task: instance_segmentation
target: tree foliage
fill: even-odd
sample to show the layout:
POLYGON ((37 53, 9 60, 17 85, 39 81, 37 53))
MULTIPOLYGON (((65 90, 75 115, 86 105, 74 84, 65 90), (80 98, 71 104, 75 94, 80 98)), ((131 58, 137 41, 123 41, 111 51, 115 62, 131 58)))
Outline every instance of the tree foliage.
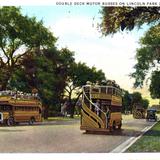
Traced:
POLYGON ((124 93, 122 99, 123 97, 122 101, 123 99, 122 104, 122 108, 123 112, 127 111, 131 111, 132 113, 132 110, 138 106, 143 107, 141 108, 147 109, 149 105, 149 100, 142 97, 141 93, 139 92, 133 92, 132 94, 127 91, 123 91, 124 93))
POLYGON ((36 48, 44 48, 53 46, 56 41, 56 39, 52 34, 47 28, 43 26, 43 22, 41 21, 37 21, 35 17, 30 18, 27 16, 23 16, 20 11, 20 8, 14 7, 9 6, 9 7, 5 6, 0 8, 0 58, 1 74, 5 73, 5 75, 0 77, 0 83, 1 89, 5 89, 8 82, 9 81, 12 74, 21 64, 21 63, 23 56, 36 48))
POLYGON ((101 12, 102 16, 102 21, 100 25, 101 31, 103 35, 107 35, 116 33, 116 32, 125 30, 125 29, 130 31, 131 30, 136 27, 140 28, 143 24, 152 24, 150 25, 156 24, 160 22, 160 7, 103 7, 101 12))
POLYGON ((131 94, 127 91, 123 91, 124 93, 122 99, 122 108, 123 112, 127 111, 131 111, 132 109, 132 99, 131 94))
POLYGON ((143 107, 141 108, 147 109, 149 105, 149 100, 142 97, 141 93, 137 92, 133 92, 132 97, 132 108, 136 107, 137 105, 143 107))
POLYGON ((141 93, 137 92, 133 92, 132 97, 132 104, 133 106, 141 102, 142 98, 142 97, 141 93))
POLYGON ((154 71, 159 70, 160 56, 160 46, 159 48, 160 40, 160 7, 104 7, 102 10, 102 21, 101 26, 100 24, 102 34, 105 35, 113 34, 119 31, 129 30, 130 31, 134 29, 135 27, 140 28, 143 24, 147 24, 150 25, 150 28, 140 40, 140 44, 141 48, 137 49, 136 58, 137 61, 134 67, 135 71, 131 74, 131 77, 135 79, 134 87, 138 87, 138 86, 142 87, 145 80, 146 80, 147 76, 150 77, 150 72, 152 75, 151 79, 151 84, 150 89, 152 98, 153 97, 159 97, 158 93, 158 89, 152 86, 154 86, 154 76, 157 72, 154 71), (157 96, 154 94, 157 93, 157 96))
POLYGON ((147 109, 149 105, 149 100, 147 99, 142 99, 141 102, 142 107, 145 109, 147 109))
POLYGON ((156 98, 160 99, 160 71, 154 71, 151 76, 151 83, 149 88, 151 95, 152 98, 156 98))
POLYGON ((65 49, 60 50, 60 51, 55 48, 49 48, 51 49, 40 50, 42 51, 37 53, 35 52, 31 52, 23 57, 23 61, 21 66, 13 75, 10 82, 10 88, 13 89, 15 88, 19 90, 27 92, 31 92, 35 89, 37 90, 45 108, 46 108, 47 113, 50 106, 51 111, 52 110, 60 107, 61 98, 62 98, 65 86, 66 86, 66 81, 68 74, 67 75, 67 70, 69 70, 70 64, 74 60, 72 52, 69 52, 69 50, 64 48, 65 49))
POLYGON ((146 33, 140 40, 140 45, 142 46, 138 49, 136 54, 137 64, 134 66, 135 72, 130 75, 134 78, 135 78, 135 87, 140 86, 142 86, 147 74, 150 72, 154 71, 159 66, 160 62, 160 45, 159 47, 160 41, 160 25, 156 25, 158 26, 151 27, 146 33))
POLYGON ((71 117, 73 116, 74 110, 75 105, 78 99, 81 94, 81 87, 86 84, 87 81, 89 81, 93 83, 96 83, 96 81, 102 82, 101 81, 106 79, 105 76, 105 75, 102 70, 98 70, 94 67, 89 67, 84 63, 78 62, 80 63, 73 63, 69 71, 67 82, 66 89, 65 87, 66 94, 68 97, 70 105, 71 117), (75 103, 72 102, 72 98, 76 98, 75 103), (73 97, 74 96, 76 97, 73 97))

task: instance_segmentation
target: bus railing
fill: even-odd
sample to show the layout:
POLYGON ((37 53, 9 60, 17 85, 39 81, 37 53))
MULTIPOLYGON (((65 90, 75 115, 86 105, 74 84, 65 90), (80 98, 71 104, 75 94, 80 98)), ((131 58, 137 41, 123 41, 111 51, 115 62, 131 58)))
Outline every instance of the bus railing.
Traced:
POLYGON ((86 98, 91 104, 92 105, 100 111, 102 111, 100 112, 104 114, 106 113, 102 110, 89 99, 86 94, 84 90, 83 89, 83 94, 86 98))
MULTIPOLYGON (((83 88, 83 94, 85 97, 89 102, 89 103, 99 110, 101 113, 102 114, 103 114, 104 119, 106 119, 106 113, 100 108, 91 101, 86 94, 83 88)), ((101 114, 101 117, 100 118, 103 116, 101 114)), ((97 116, 99 117, 98 114, 97 116)), ((84 100, 83 99, 83 101, 84 101, 84 100)))

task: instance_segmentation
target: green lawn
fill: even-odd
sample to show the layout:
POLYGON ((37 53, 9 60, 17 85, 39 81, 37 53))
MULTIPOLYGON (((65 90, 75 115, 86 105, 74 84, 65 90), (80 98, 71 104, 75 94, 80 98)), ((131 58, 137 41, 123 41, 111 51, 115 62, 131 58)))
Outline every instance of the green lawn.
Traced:
POLYGON ((159 121, 156 125, 147 132, 138 140, 125 152, 160 152, 160 123, 159 121))

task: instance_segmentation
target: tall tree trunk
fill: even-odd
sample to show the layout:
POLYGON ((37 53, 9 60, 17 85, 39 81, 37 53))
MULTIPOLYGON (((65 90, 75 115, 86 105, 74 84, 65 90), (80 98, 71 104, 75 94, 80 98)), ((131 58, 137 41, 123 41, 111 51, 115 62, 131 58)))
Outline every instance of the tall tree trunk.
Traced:
POLYGON ((11 74, 6 75, 8 74, 4 75, 4 77, 2 77, 0 84, 0 90, 6 90, 7 88, 8 83, 11 77, 11 74))
POLYGON ((74 112, 75 108, 74 104, 71 103, 70 110, 70 118, 74 118, 74 112))
POLYGON ((14 71, 14 66, 5 66, 3 69, 2 67, 0 71, 2 76, 1 78, 0 76, 0 90, 6 90, 7 88, 8 83, 11 78, 12 75, 14 71))
POLYGON ((74 118, 74 106, 72 102, 71 95, 69 95, 69 104, 70 114, 70 118, 74 118))
POLYGON ((0 83, 0 91, 6 90, 7 87, 7 83, 2 83, 4 82, 0 83))
POLYGON ((82 91, 77 97, 75 103, 72 103, 72 99, 71 101, 70 105, 71 103, 70 109, 71 115, 70 113, 70 118, 74 118, 74 113, 76 104, 78 100, 82 93, 82 91))
POLYGON ((76 104, 82 94, 82 91, 77 97, 75 101, 74 106, 76 106, 76 104))

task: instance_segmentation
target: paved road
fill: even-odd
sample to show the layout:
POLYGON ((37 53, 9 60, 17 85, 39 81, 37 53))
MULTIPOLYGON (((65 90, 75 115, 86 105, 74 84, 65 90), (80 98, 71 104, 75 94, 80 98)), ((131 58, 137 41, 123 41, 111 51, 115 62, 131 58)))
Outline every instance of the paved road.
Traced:
POLYGON ((152 125, 154 122, 147 122, 144 120, 134 120, 136 119, 126 120, 124 119, 123 125, 123 129, 121 132, 117 132, 112 135, 108 133, 104 134, 85 134, 84 131, 80 131, 79 126, 79 121, 71 121, 46 123, 42 125, 33 125, 35 126, 22 125, 14 127, 0 127, 0 153, 39 153, 107 153, 111 151, 119 145, 131 137, 141 135, 141 130, 147 126, 152 125))

